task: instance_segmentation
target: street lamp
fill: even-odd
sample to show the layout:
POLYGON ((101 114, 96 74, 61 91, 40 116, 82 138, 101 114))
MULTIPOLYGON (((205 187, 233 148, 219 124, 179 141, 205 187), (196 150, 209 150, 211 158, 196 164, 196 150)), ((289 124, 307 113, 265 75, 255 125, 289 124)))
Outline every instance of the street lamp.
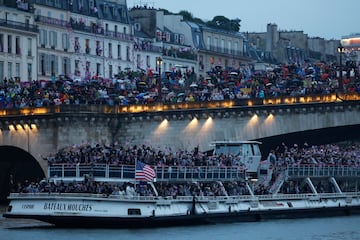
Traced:
POLYGON ((161 73, 161 69, 162 61, 163 61, 161 57, 158 57, 156 60, 158 68, 159 73, 158 80, 158 100, 161 104, 162 100, 162 86, 161 73))
POLYGON ((342 60, 342 55, 344 52, 344 47, 340 44, 337 49, 339 54, 339 66, 340 64, 339 69, 339 91, 342 92, 343 90, 343 77, 342 60))

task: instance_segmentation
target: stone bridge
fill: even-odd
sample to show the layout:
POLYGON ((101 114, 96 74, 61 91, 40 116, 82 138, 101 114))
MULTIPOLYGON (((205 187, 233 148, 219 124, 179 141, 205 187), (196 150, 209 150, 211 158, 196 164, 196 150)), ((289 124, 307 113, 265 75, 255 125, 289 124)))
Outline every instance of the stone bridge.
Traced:
POLYGON ((216 140, 259 140, 263 142, 262 152, 265 156, 269 150, 283 142, 300 144, 306 142, 313 144, 340 141, 359 137, 360 115, 360 95, 345 95, 339 96, 335 95, 328 95, 297 97, 287 97, 255 101, 247 99, 200 103, 188 103, 128 106, 82 105, 63 105, 29 109, 7 110, 0 110, 0 156, 0 185, 4 187, 12 176, 17 181, 45 177, 47 164, 43 157, 56 152, 62 148, 76 144, 89 143, 113 143, 137 145, 148 144, 152 146, 167 147, 191 150, 198 146, 200 151, 210 150, 209 144, 216 140))

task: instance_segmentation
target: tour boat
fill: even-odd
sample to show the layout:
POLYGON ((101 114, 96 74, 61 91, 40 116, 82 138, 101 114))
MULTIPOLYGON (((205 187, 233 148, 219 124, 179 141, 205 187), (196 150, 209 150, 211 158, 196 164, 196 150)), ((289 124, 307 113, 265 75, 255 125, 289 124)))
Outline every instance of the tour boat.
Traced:
MULTIPOLYGON (((70 193, 11 193, 9 197, 10 203, 3 217, 14 218, 36 219, 62 227, 86 227, 133 228, 190 225, 245 221, 258 221, 268 219, 295 218, 333 216, 340 216, 360 213, 360 168, 348 166, 322 166, 310 165, 288 166, 274 174, 275 170, 269 160, 262 161, 259 145, 257 141, 218 141, 213 143, 214 151, 217 155, 229 152, 237 156, 241 164, 237 166, 225 167, 184 167, 180 166, 162 167, 155 167, 155 179, 146 183, 152 190, 153 194, 144 196, 139 195, 134 192, 120 195, 106 194, 70 193), (190 184, 197 185, 214 183, 222 189, 223 195, 210 195, 162 196, 158 194, 157 185, 162 183, 173 184, 190 184), (237 184, 241 183, 247 192, 243 194, 235 194, 226 191, 224 184, 237 184), (281 188, 295 189, 295 185, 302 188, 306 187, 309 191, 305 193, 282 193, 281 188), (268 186, 268 194, 258 194, 253 190, 260 185, 268 186)), ((49 181, 58 182, 82 181, 90 176, 95 182, 119 183, 132 182, 136 184, 140 184, 136 179, 137 166, 114 166, 104 165, 86 166, 78 165, 74 167, 63 165, 49 166, 48 174, 49 181)))

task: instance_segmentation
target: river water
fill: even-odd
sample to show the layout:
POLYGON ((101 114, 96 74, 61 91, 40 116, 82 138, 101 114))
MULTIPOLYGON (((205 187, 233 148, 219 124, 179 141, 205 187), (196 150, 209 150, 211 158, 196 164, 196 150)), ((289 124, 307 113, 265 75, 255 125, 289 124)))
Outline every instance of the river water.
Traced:
POLYGON ((0 239, 3 240, 68 240, 72 239, 81 240, 139 240, 165 240, 169 239, 174 240, 194 240, 198 239, 205 240, 235 240, 239 239, 248 240, 319 240, 360 240, 360 216, 355 216, 324 218, 304 219, 278 220, 270 220, 258 222, 222 224, 201 226, 187 227, 156 228, 152 229, 74 229, 56 228, 50 225, 40 222, 31 220, 7 219, 0 216, 0 239))

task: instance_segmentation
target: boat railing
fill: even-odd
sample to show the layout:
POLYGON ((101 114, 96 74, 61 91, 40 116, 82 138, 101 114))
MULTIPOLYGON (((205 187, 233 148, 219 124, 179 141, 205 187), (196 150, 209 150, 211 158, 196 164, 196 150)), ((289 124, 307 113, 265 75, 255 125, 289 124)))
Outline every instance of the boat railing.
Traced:
MULTIPOLYGON (((135 179, 135 167, 127 165, 115 166, 106 164, 84 165, 80 164, 76 165, 57 164, 48 167, 48 177, 54 179, 67 179, 71 180, 80 179, 84 179, 84 177, 92 177, 96 180, 102 179, 111 181, 124 180, 129 181, 135 179)), ((227 167, 205 166, 190 167, 182 166, 164 166, 158 167, 154 167, 156 174, 156 181, 183 181, 200 180, 204 181, 225 180, 235 180, 244 179, 245 175, 245 170, 238 166, 227 167)))
POLYGON ((286 168, 286 173, 288 177, 336 177, 359 177, 360 175, 360 167, 346 166, 332 166, 334 165, 327 166, 305 165, 302 165, 298 166, 290 166, 286 168))
MULTIPOLYGON (((244 201, 270 201, 293 200, 302 200, 306 199, 308 200, 319 201, 328 199, 353 198, 360 198, 360 192, 348 192, 344 193, 328 193, 314 194, 310 193, 306 194, 298 194, 256 195, 253 196, 249 195, 225 196, 195 196, 195 202, 203 202, 214 201, 232 203, 244 201)), ((194 197, 192 196, 175 196, 177 197, 169 196, 165 197, 159 196, 151 196, 129 195, 110 195, 102 194, 80 193, 59 193, 56 192, 52 193, 11 193, 10 196, 11 199, 22 198, 20 199, 29 198, 37 198, 41 199, 52 198, 66 199, 77 198, 99 199, 100 198, 129 201, 160 201, 164 202, 169 201, 192 201, 194 197)))

